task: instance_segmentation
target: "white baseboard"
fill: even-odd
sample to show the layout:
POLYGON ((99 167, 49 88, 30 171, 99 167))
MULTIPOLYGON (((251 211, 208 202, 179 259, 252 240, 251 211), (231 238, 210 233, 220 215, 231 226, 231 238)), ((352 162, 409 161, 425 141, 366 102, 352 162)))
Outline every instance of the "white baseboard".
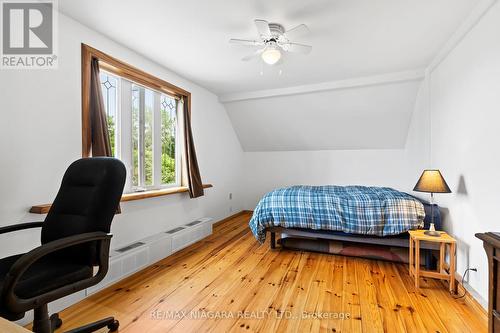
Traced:
POLYGON ((468 284, 467 283, 463 283, 462 285, 473 298, 487 311, 488 309, 488 301, 483 298, 475 289, 468 284))

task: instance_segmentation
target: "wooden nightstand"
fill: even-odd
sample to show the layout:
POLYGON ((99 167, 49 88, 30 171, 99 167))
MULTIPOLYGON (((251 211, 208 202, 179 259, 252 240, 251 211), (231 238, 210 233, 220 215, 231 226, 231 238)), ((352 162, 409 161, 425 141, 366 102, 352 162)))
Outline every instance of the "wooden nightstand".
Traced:
POLYGON ((409 270, 410 276, 415 276, 415 287, 419 289, 419 281, 420 277, 427 277, 446 280, 449 281, 449 291, 455 293, 456 250, 456 240, 445 232, 441 232, 439 237, 428 236, 424 234, 424 230, 409 230, 410 237, 409 250, 409 270), (420 241, 440 243, 440 255, 437 271, 432 271, 422 270, 420 266, 420 241), (448 246, 449 260, 449 265, 445 261, 446 249, 448 246))

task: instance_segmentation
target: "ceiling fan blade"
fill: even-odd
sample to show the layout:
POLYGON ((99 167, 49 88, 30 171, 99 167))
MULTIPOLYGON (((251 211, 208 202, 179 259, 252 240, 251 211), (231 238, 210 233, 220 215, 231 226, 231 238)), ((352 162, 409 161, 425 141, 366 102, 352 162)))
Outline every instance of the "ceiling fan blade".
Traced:
POLYGON ((260 56, 260 54, 266 49, 260 49, 258 50, 253 53, 242 58, 242 61, 249 61, 255 58, 260 56))
POLYGON ((297 53, 307 54, 311 52, 313 46, 296 43, 289 42, 291 43, 284 43, 282 46, 282 48, 286 51, 290 52, 297 53))
POLYGON ((271 36, 271 32, 269 28, 269 24, 268 22, 264 20, 257 19, 254 21, 258 32, 260 37, 262 37, 266 38, 271 36))
POLYGON ((304 24, 301 24, 285 32, 284 35, 288 40, 294 40, 297 38, 309 33, 310 31, 308 27, 304 24))
POLYGON ((261 41, 254 40, 236 39, 230 39, 230 43, 239 45, 248 46, 260 46, 265 44, 261 41))

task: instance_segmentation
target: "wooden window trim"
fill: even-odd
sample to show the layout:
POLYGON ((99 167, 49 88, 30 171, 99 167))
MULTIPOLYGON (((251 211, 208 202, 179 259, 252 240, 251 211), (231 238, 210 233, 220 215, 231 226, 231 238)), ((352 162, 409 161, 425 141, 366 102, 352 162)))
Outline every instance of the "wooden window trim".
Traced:
MULTIPOLYGON (((164 196, 181 193, 188 193, 188 188, 184 186, 180 187, 174 187, 156 190, 151 190, 142 192, 138 192, 128 193, 122 195, 121 202, 139 200, 156 197, 164 196)), ((29 212, 35 214, 47 214, 51 208, 51 204, 43 204, 39 205, 35 205, 30 208, 29 212)), ((203 184, 203 188, 211 188, 214 186, 211 184, 203 184)))
POLYGON ((81 66, 82 92, 82 157, 90 157, 91 147, 90 116, 90 75, 91 61, 93 57, 98 58, 100 68, 114 74, 135 82, 149 88, 159 91, 176 98, 183 98, 188 107, 188 113, 191 109, 191 93, 166 81, 160 79, 139 69, 113 57, 92 47, 82 43, 81 46, 81 58, 82 62, 81 66))
MULTIPOLYGON (((98 58, 100 68, 116 75, 120 76, 154 90, 158 91, 179 99, 183 98, 188 107, 189 114, 191 110, 191 93, 166 81, 160 79, 92 47, 82 43, 81 48, 82 110, 82 157, 90 157, 91 147, 90 116, 90 76, 91 62, 93 57, 98 58)), ((123 202, 188 192, 188 187, 184 186, 180 186, 148 191, 123 194, 121 200, 123 202)), ((30 209, 30 213, 39 214, 47 214, 51 208, 51 204, 34 205, 30 209)), ((203 188, 212 188, 213 184, 203 184, 203 188)))

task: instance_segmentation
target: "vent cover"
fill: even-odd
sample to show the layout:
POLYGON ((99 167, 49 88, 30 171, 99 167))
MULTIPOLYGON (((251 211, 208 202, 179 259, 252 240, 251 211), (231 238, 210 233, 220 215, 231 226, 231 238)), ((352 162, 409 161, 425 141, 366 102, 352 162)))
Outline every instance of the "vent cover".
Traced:
POLYGON ((185 225, 188 226, 193 226, 203 222, 204 221, 198 220, 194 220, 196 221, 191 222, 185 225))
POLYGON ((138 242, 131 244, 122 248, 114 250, 120 253, 123 253, 138 247, 145 245, 145 243, 143 242, 138 242))
POLYGON ((180 227, 176 227, 178 228, 175 228, 165 232, 167 234, 173 234, 185 229, 186 228, 180 227))

